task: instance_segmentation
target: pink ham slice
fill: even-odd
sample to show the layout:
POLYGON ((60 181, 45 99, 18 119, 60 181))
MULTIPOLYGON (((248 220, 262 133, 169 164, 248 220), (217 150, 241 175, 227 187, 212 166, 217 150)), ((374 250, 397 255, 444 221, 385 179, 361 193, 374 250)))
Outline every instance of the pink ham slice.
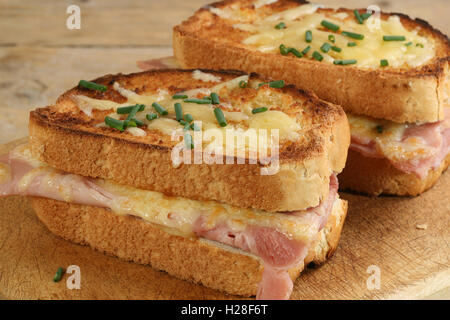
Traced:
MULTIPOLYGON (((237 230, 224 222, 212 228, 207 228, 205 216, 200 216, 194 224, 193 229, 197 236, 225 244, 253 254, 261 258, 264 265, 263 277, 259 285, 257 295, 257 299, 288 299, 292 291, 293 283, 288 273, 288 269, 302 265, 312 241, 303 242, 290 239, 285 235, 274 228, 250 225, 242 230, 237 230)), ((96 184, 95 180, 80 176, 56 171, 52 173, 51 184, 43 180, 46 173, 40 173, 33 177, 29 185, 23 191, 19 186, 19 180, 34 168, 33 164, 22 159, 13 156, 14 152, 9 155, 0 157, 0 162, 10 165, 11 179, 0 185, 0 196, 15 195, 25 195, 45 197, 61 201, 67 201, 61 194, 61 188, 71 191, 70 202, 101 207, 111 208, 115 195, 106 191, 96 184)), ((319 206, 300 212, 286 212, 285 214, 295 215, 311 224, 318 232, 324 227, 337 197, 338 182, 334 173, 330 179, 330 189, 329 196, 319 206)))
MULTIPOLYGON (((395 161, 391 161, 392 165, 402 172, 413 173, 422 179, 426 177, 430 169, 437 168, 450 152, 450 108, 446 108, 444 112, 445 116, 444 120, 438 122, 419 125, 410 125, 405 131, 403 136, 400 141, 404 141, 409 138, 414 137, 423 142, 423 144, 434 149, 435 153, 432 157, 424 158, 419 158, 401 162, 395 161)), ((356 151, 369 158, 386 158, 378 149, 375 141, 368 139, 363 139, 356 136, 352 135, 350 149, 356 151)))

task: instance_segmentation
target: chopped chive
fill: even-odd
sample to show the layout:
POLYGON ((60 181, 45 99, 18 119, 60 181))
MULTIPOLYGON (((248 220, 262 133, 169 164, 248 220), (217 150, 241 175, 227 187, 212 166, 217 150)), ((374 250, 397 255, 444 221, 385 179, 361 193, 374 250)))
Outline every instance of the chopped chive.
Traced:
POLYGON ((190 130, 191 129, 194 131, 200 131, 200 128, 194 123, 193 122, 190 126, 190 130))
POLYGON ((246 88, 248 83, 246 82, 248 81, 241 80, 239 83, 239 87, 242 88, 246 88))
POLYGON ((424 48, 424 45, 420 43, 418 43, 417 42, 416 47, 419 47, 424 48))
POLYGON ((321 51, 325 53, 329 52, 330 48, 331 50, 331 45, 328 43, 324 43, 320 48, 321 51))
POLYGON ((127 114, 131 113, 131 112, 135 106, 139 106, 138 112, 139 111, 143 111, 145 109, 145 105, 135 105, 131 106, 121 107, 117 108, 116 112, 119 114, 127 114))
POLYGON ((406 45, 404 46, 408 46, 407 47, 412 45, 412 42, 408 42, 404 44, 406 45))
POLYGON ((187 95, 181 94, 175 94, 171 97, 174 99, 187 99, 188 97, 187 95))
POLYGON ((136 127, 137 126, 136 123, 132 120, 138 111, 140 110, 142 105, 136 105, 132 107, 132 109, 125 120, 123 122, 123 128, 125 129, 130 126, 136 127))
POLYGON ((124 120, 124 126, 123 124, 124 129, 128 128, 129 127, 137 127, 137 123, 133 120, 135 119, 131 119, 129 120, 124 120))
POLYGON ((361 14, 362 19, 365 20, 369 18, 372 14, 373 13, 363 13, 365 14, 361 14))
POLYGON ((183 119, 183 114, 182 107, 180 103, 175 103, 174 106, 176 116, 176 120, 179 121, 183 119))
POLYGON ((185 145, 187 149, 191 149, 190 150, 194 148, 194 143, 193 145, 192 137, 190 133, 186 133, 184 136, 185 145))
POLYGON ((312 57, 313 55, 313 58, 319 61, 322 61, 323 60, 323 56, 317 51, 314 51, 312 57))
POLYGON ((340 48, 335 46, 331 46, 331 49, 336 52, 340 52, 343 50, 340 48))
POLYGON ((321 25, 328 29, 335 31, 338 31, 340 27, 337 25, 326 20, 322 20, 321 23, 321 25))
POLYGON ((302 54, 304 55, 308 54, 307 53, 311 48, 312 47, 308 45, 305 49, 302 50, 302 54))
POLYGON ((358 61, 354 59, 350 59, 348 60, 335 60, 332 62, 336 65, 343 65, 356 64, 357 62, 358 61))
POLYGON ((305 41, 309 43, 312 42, 312 32, 311 30, 307 30, 305 33, 305 41))
POLYGON ((211 98, 212 104, 216 105, 219 104, 220 104, 219 95, 217 93, 213 92, 212 92, 210 96, 211 98))
POLYGON ((347 46, 349 47, 353 47, 357 45, 355 42, 348 42, 347 46))
POLYGON ((383 131, 383 127, 381 125, 377 125, 376 127, 376 131, 379 133, 382 133, 383 131))
POLYGON ((206 104, 210 104, 211 102, 211 100, 209 99, 203 99, 189 98, 191 99, 187 99, 183 100, 184 102, 189 103, 206 104))
POLYGON ((289 52, 288 48, 285 48, 287 47, 283 44, 280 44, 279 49, 280 49, 280 53, 283 55, 287 55, 289 52))
POLYGON ((300 58, 304 55, 296 49, 294 48, 290 48, 288 49, 290 53, 294 54, 296 57, 300 58))
POLYGON ((331 35, 328 35, 328 40, 333 43, 335 43, 335 36, 333 34, 329 34, 331 35))
POLYGON ((124 122, 108 116, 106 116, 104 122, 105 120, 105 124, 120 131, 124 131, 124 122))
POLYGON ((227 126, 227 123, 224 115, 221 109, 219 108, 215 108, 214 111, 215 116, 220 126, 223 127, 227 126))
POLYGON ((150 113, 152 114, 147 114, 146 117, 146 119, 150 121, 158 118, 158 115, 155 113, 150 113))
POLYGON ((353 12, 355 16, 355 17, 359 24, 363 24, 363 20, 364 21, 360 14, 358 10, 354 10, 353 12))
POLYGON ((276 81, 272 81, 268 83, 269 85, 269 87, 274 88, 282 88, 286 85, 285 84, 284 80, 280 80, 276 81))
POLYGON ((389 65, 388 62, 389 61, 385 59, 381 59, 383 60, 380 60, 380 66, 384 67, 389 65))
POLYGON ((178 122, 182 125, 186 125, 188 123, 184 120, 181 120, 178 122))
POLYGON ((61 279, 64 272, 64 269, 61 267, 60 266, 57 270, 55 275, 53 279, 54 282, 59 282, 61 279))
POLYGON ((186 131, 190 130, 190 124, 186 122, 185 124, 184 122, 184 126, 183 130, 186 131))
POLYGON ((190 114, 185 114, 184 116, 184 120, 188 122, 189 123, 193 121, 193 116, 190 114))
POLYGON ((264 112, 268 110, 268 108, 266 107, 259 107, 257 108, 256 108, 252 110, 252 114, 254 114, 264 112))
POLYGON ((286 24, 283 22, 278 23, 275 27, 275 29, 282 29, 286 28, 286 24))
POLYGON ((84 80, 80 80, 78 86, 84 88, 103 92, 107 91, 107 86, 84 80))
POLYGON ((133 106, 128 115, 126 119, 126 120, 130 120, 130 119, 134 118, 134 117, 138 111, 140 111, 144 110, 145 106, 143 105, 137 105, 133 106))
POLYGON ((134 118, 130 120, 133 121, 137 126, 141 126, 145 124, 144 123, 138 119, 134 118))
POLYGON ((404 41, 406 40, 405 36, 388 35, 384 35, 386 36, 383 36, 383 40, 386 41, 404 41))
POLYGON ((356 33, 346 31, 342 31, 341 35, 347 36, 351 38, 359 40, 363 40, 364 39, 364 35, 356 33))
POLYGON ((155 101, 152 105, 159 114, 163 115, 167 115, 168 113, 168 111, 162 106, 156 102, 155 101))

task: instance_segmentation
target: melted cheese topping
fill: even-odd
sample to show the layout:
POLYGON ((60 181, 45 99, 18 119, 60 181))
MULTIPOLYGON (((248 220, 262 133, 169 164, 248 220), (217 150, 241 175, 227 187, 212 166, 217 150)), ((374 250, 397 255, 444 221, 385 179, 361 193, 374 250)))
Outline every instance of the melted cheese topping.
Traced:
POLYGON ((358 116, 351 114, 347 114, 348 119, 352 136, 357 138, 361 141, 374 141, 378 150, 387 158, 395 162, 406 161, 414 159, 426 158, 434 155, 436 150, 425 143, 422 139, 415 137, 411 137, 402 141, 405 131, 409 125, 405 123, 401 124, 385 120, 376 119, 363 116, 358 116))
POLYGON ((335 60, 344 59, 342 60, 356 59, 358 67, 376 68, 380 67, 380 60, 387 59, 390 67, 416 67, 425 64, 435 56, 435 45, 433 39, 420 36, 417 29, 409 31, 403 26, 398 16, 390 16, 386 21, 372 16, 360 25, 353 16, 349 16, 345 13, 336 13, 329 16, 323 13, 316 12, 318 5, 308 4, 274 14, 263 19, 257 19, 251 23, 237 23, 233 27, 252 33, 252 35, 246 38, 243 43, 253 47, 262 52, 268 52, 279 53, 279 47, 282 43, 287 47, 291 47, 301 51, 310 45, 311 48, 305 57, 312 57, 313 52, 317 51, 324 57, 324 61, 331 63, 335 60), (326 20, 340 26, 338 33, 328 30, 321 26, 321 20, 326 20), (341 30, 365 35, 363 40, 357 40, 340 34, 341 30), (406 41, 383 41, 383 35, 391 35, 406 36, 406 41), (341 53, 331 50, 326 53, 319 49, 325 43, 341 48, 341 53), (305 33, 308 29, 312 31, 312 42, 307 43, 305 39, 305 33), (276 29, 275 24, 283 21, 287 26, 283 29, 276 29), (331 33, 335 36, 335 43, 330 42, 328 37, 331 33), (350 47, 346 46, 350 42, 356 42, 358 46, 350 47), (409 42, 413 43, 408 46, 404 45, 409 42), (424 45, 422 47, 415 44, 424 45))
MULTIPOLYGON (((176 119, 174 104, 180 103, 184 114, 191 114, 197 126, 202 130, 204 147, 222 148, 221 152, 228 150, 227 155, 232 155, 226 147, 227 143, 226 134, 250 136, 256 132, 257 146, 253 146, 250 139, 246 139, 244 144, 235 146, 234 151, 238 153, 242 149, 269 149, 280 141, 294 141, 298 139, 301 128, 296 119, 279 110, 269 110, 273 108, 288 107, 295 102, 291 96, 266 87, 258 88, 259 81, 249 81, 249 75, 243 75, 227 81, 223 81, 210 88, 200 88, 179 92, 191 98, 201 98, 215 92, 219 94, 220 98, 226 100, 231 90, 241 90, 238 85, 242 81, 249 82, 249 87, 257 90, 256 97, 250 101, 236 103, 226 102, 221 102, 222 110, 228 124, 225 128, 220 126, 214 113, 215 104, 200 104, 185 102, 181 99, 174 99, 166 89, 159 89, 157 93, 141 95, 124 88, 117 81, 113 85, 114 89, 127 99, 126 103, 118 103, 107 100, 99 100, 80 95, 74 96, 74 101, 86 114, 91 115, 94 109, 116 111, 119 107, 137 104, 145 104, 145 110, 137 113, 135 118, 143 122, 148 130, 156 130, 166 135, 170 135, 173 141, 174 135, 183 136, 183 126, 176 119), (152 102, 157 102, 168 111, 168 115, 149 121, 145 118, 148 113, 157 113, 152 106, 152 102), (267 107, 269 111, 253 114, 252 110, 259 107, 267 107), (267 129, 268 139, 264 137, 259 138, 259 129, 267 129), (279 129, 278 138, 270 137, 273 129, 279 129), (216 136, 220 132, 222 139, 208 139, 204 137, 216 136)), ((193 72, 193 77, 209 82, 221 81, 219 77, 198 70, 193 72)), ((128 128, 126 132, 139 137, 145 136, 146 132, 140 128, 128 128)), ((113 112, 107 116, 117 119, 126 117, 113 112)), ((104 127, 105 123, 99 123, 96 127, 104 127)))

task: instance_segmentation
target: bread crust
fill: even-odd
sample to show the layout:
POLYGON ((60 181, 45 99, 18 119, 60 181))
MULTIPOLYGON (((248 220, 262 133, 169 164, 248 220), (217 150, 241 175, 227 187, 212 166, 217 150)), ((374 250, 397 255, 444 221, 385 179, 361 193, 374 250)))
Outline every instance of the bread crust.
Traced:
POLYGON ((338 177, 340 186, 340 190, 349 190, 376 196, 381 194, 385 194, 403 196, 416 196, 424 192, 433 186, 450 164, 450 154, 446 157, 438 168, 429 170, 428 175, 422 180, 414 174, 408 174, 397 169, 386 159, 364 157, 361 153, 349 149, 346 167, 338 177))
MULTIPOLYGON (((141 219, 130 216, 123 216, 114 214, 108 209, 90 206, 73 204, 40 197, 30 197, 30 202, 40 220, 46 225, 51 232, 65 239, 79 244, 86 245, 105 253, 130 261, 143 264, 148 264, 157 269, 165 271, 178 278, 202 284, 208 287, 236 295, 249 296, 255 295, 263 270, 260 260, 255 256, 209 241, 186 238, 166 232, 156 226, 141 219)), ((326 226, 320 233, 318 239, 310 251, 305 261, 305 265, 313 261, 316 265, 322 263, 331 256, 337 246, 347 210, 347 201, 340 200, 335 203, 335 207, 326 226)), ((295 280, 303 269, 303 264, 289 270, 290 277, 295 280)))
MULTIPOLYGON (((170 196, 180 196, 197 200, 214 200, 245 208, 250 207, 273 212, 300 210, 319 205, 321 200, 328 196, 329 186, 329 177, 332 172, 340 172, 345 164, 350 137, 348 122, 343 110, 339 107, 320 100, 312 94, 298 90, 293 87, 286 87, 281 89, 302 98, 306 106, 303 116, 313 123, 311 130, 305 133, 309 138, 306 144, 300 145, 292 144, 282 146, 280 152, 280 171, 273 175, 260 175, 260 164, 211 164, 182 164, 178 167, 173 167, 171 159, 171 144, 158 134, 150 134, 145 137, 137 137, 109 128, 100 128, 92 126, 92 121, 74 106, 70 96, 86 91, 76 88, 70 90, 59 98, 56 106, 37 109, 31 112, 29 126, 30 138, 29 142, 32 153, 37 158, 51 166, 64 171, 89 177, 109 179, 118 183, 160 192, 170 196)), ((110 86, 116 81, 142 92, 149 91, 148 82, 157 87, 159 79, 164 85, 179 85, 174 90, 185 87, 192 81, 190 71, 168 70, 159 70, 127 75, 109 75, 93 81, 110 86)), ((123 97, 113 90, 108 90, 107 93, 87 92, 91 97, 123 102, 123 97)), ((216 74, 232 78, 242 74, 237 72, 221 72, 216 74)))
MULTIPOLYGON (((205 7, 200 9, 190 18, 174 28, 173 35, 174 55, 182 66, 186 68, 236 69, 248 72, 255 72, 273 79, 282 79, 300 88, 314 92, 322 99, 341 105, 348 112, 389 120, 401 123, 431 122, 442 120, 444 115, 443 108, 448 102, 446 93, 449 87, 450 42, 447 37, 424 21, 419 19, 413 20, 404 14, 397 14, 406 28, 419 28, 421 33, 434 39, 436 44, 436 57, 426 65, 417 68, 401 69, 390 68, 382 69, 365 69, 352 66, 339 66, 308 59, 300 59, 290 56, 284 56, 277 53, 263 53, 241 43, 249 33, 234 29, 230 23, 213 14, 205 7), (220 38, 216 34, 220 31, 220 38)), ((288 0, 280 0, 266 8, 265 13, 281 11, 298 5, 298 1, 288 0)), ((246 0, 214 2, 211 6, 221 8, 229 6, 236 2, 246 3, 246 0)), ((352 10, 341 8, 337 12, 346 12, 353 16, 352 10)), ((381 12, 381 18, 386 19, 391 14, 381 12)), ((317 9, 326 12, 334 9, 317 9)))

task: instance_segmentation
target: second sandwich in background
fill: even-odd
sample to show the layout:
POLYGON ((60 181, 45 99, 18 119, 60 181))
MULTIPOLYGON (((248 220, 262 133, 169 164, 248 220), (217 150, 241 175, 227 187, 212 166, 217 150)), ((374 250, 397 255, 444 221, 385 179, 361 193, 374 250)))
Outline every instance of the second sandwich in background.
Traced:
POLYGON ((255 72, 274 79, 282 79, 300 88, 313 91, 322 99, 341 105, 347 113, 350 125, 352 139, 347 163, 343 173, 339 176, 342 188, 370 194, 418 195, 433 185, 450 163, 450 109, 448 105, 450 46, 449 38, 422 20, 413 20, 403 14, 368 13, 363 9, 358 10, 321 8, 317 5, 291 0, 266 1, 244 0, 227 0, 201 8, 190 18, 174 28, 173 44, 175 56, 182 67, 223 68, 255 72))

